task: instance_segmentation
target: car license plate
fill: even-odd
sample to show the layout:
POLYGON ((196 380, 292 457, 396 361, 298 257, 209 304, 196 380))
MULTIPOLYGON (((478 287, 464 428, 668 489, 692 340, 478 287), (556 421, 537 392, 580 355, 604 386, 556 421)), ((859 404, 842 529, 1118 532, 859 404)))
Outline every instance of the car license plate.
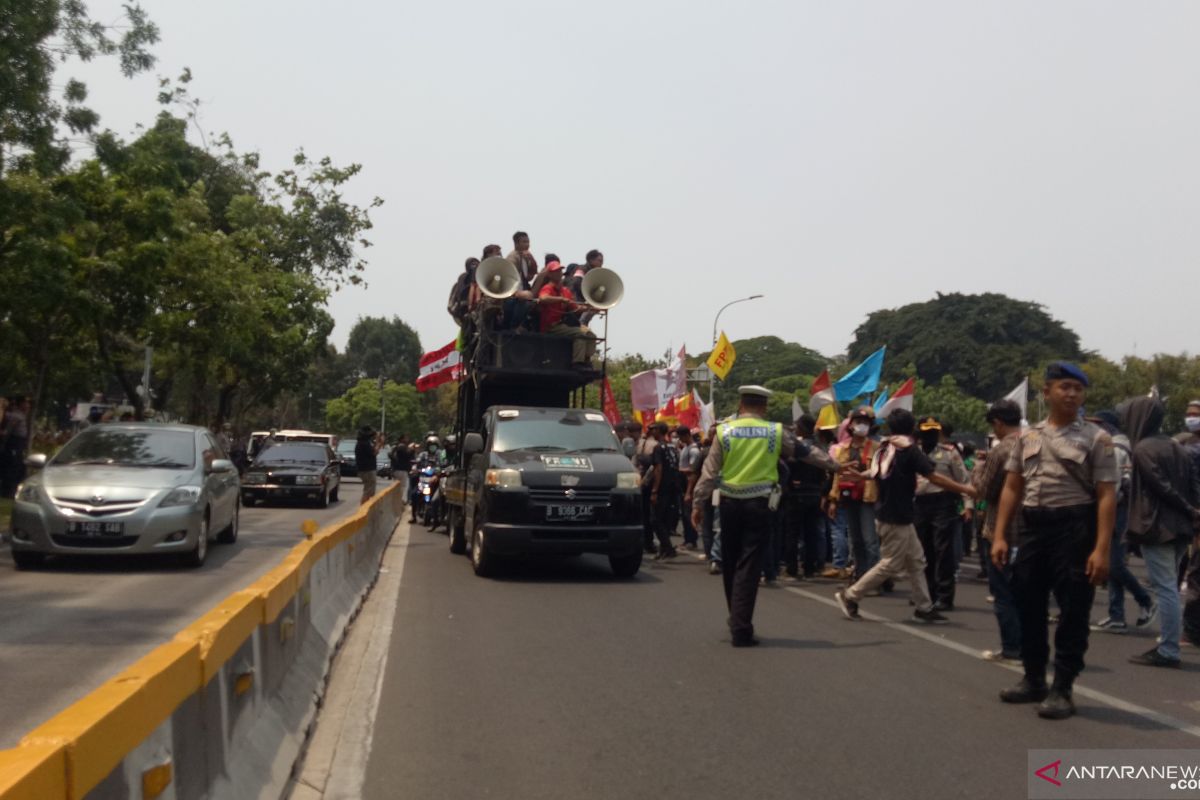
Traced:
POLYGON ((595 514, 595 506, 585 505, 551 505, 547 507, 547 519, 551 521, 560 521, 589 520, 594 518, 595 514))
POLYGON ((84 521, 67 522, 67 535, 80 536, 91 538, 110 536, 122 536, 124 532, 124 522, 84 521))

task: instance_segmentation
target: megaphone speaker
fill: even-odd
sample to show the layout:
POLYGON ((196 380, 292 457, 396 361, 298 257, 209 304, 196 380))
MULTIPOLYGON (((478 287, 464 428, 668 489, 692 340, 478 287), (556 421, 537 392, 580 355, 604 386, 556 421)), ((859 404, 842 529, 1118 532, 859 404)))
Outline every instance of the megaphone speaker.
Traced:
POLYGON ((487 296, 498 299, 503 299, 511 296, 520 288, 520 276, 516 267, 504 258, 499 256, 493 256, 480 263, 476 270, 476 282, 482 292, 487 296))
POLYGON ((622 280, 615 271, 605 268, 591 269, 585 276, 581 287, 585 302, 599 309, 608 309, 617 305, 623 297, 624 291, 622 280))

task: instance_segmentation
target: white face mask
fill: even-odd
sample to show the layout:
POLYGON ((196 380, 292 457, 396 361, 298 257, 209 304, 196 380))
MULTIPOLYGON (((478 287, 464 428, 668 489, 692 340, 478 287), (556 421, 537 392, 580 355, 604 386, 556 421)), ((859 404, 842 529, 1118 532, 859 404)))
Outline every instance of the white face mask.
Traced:
POLYGON ((1190 433, 1200 433, 1200 416, 1191 416, 1184 419, 1185 426, 1190 433))
POLYGON ((857 423, 852 426, 852 433, 857 436, 865 436, 869 433, 870 427, 867 423, 857 423))

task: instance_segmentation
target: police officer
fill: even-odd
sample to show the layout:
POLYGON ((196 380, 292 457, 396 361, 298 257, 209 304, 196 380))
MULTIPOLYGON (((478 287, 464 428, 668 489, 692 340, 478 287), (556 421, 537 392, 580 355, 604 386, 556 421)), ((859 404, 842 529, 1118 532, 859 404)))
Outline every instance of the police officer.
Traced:
MULTIPOLYGON (((915 527, 925 555, 927 585, 933 600, 933 608, 940 612, 953 611, 956 590, 955 573, 958 567, 954 545, 955 537, 961 537, 959 514, 959 495, 931 482, 918 474, 915 498, 915 527)), ((960 484, 969 483, 969 476, 961 457, 954 446, 943 441, 943 428, 937 417, 928 416, 919 421, 918 428, 920 446, 933 464, 936 472, 960 484)))
POLYGON ((1022 521, 1012 566, 1014 593, 1020 615, 1024 677, 1018 684, 999 693, 1007 703, 1038 703, 1037 714, 1046 719, 1065 719, 1074 714, 1072 684, 1083 668, 1089 633, 1088 616, 1096 587, 1107 580, 1110 539, 1115 524, 1117 469, 1113 443, 1107 432, 1079 417, 1089 378, 1074 364, 1059 361, 1047 367, 1043 391, 1050 416, 1023 435, 1009 458, 994 534, 992 560, 1001 570, 1008 562, 1010 550, 1007 534, 1015 514, 1021 510, 1022 521), (1053 591, 1062 611, 1055 637, 1055 672, 1053 686, 1047 687, 1045 673, 1049 657, 1048 600, 1053 591))
POLYGON ((794 435, 780 424, 764 420, 770 390, 760 386, 739 386, 740 405, 736 417, 720 424, 693 495, 692 522, 698 528, 703 522, 704 509, 716 487, 720 489, 720 507, 723 577, 733 647, 757 646, 752 620, 765 549, 769 538, 770 517, 780 498, 777 467, 779 460, 797 457, 834 471, 837 467, 826 454, 795 439, 794 435))

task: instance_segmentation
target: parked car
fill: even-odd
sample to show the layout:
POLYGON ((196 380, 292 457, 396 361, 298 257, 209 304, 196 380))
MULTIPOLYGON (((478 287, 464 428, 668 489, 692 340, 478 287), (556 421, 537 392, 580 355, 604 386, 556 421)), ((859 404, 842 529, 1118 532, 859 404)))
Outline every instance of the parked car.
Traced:
POLYGON ((339 466, 340 475, 344 477, 356 477, 358 473, 355 451, 356 443, 353 439, 348 438, 341 441, 338 445, 336 451, 336 456, 340 463, 339 466))
POLYGON ((72 439, 52 459, 36 453, 26 461, 36 471, 18 487, 11 518, 11 543, 13 559, 19 569, 35 568, 49 555, 112 555, 176 553, 189 566, 197 567, 205 563, 211 539, 232 544, 238 536, 239 480, 237 470, 211 434, 203 427, 149 423, 108 423, 91 426, 72 439))
POLYGON ((339 498, 340 478, 337 458, 332 450, 324 443, 292 441, 271 446, 260 453, 242 478, 241 495, 243 504, 249 506, 270 500, 293 499, 314 500, 322 509, 339 498))

